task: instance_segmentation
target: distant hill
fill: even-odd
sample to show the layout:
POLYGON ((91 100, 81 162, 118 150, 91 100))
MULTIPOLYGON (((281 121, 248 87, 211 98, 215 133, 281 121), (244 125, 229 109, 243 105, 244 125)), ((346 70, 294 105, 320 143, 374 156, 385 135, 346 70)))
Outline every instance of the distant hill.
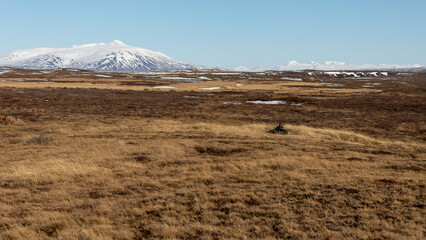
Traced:
POLYGON ((421 72, 425 71, 426 67, 417 64, 411 65, 383 64, 376 65, 370 64, 362 64, 358 65, 354 64, 349 64, 344 62, 332 61, 327 61, 323 63, 314 62, 308 63, 300 63, 296 61, 291 61, 286 65, 275 65, 267 66, 263 65, 255 66, 241 66, 224 68, 228 70, 241 71, 248 71, 257 72, 269 70, 284 71, 310 70, 385 70, 389 71, 393 70, 402 71, 412 71, 421 72))

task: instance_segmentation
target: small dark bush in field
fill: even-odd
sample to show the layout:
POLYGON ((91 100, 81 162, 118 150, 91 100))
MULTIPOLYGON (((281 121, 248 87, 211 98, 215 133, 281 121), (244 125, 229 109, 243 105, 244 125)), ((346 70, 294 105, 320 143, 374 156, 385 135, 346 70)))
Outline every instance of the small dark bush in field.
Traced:
POLYGON ((195 147, 195 149, 198 153, 202 154, 206 154, 218 156, 225 156, 230 155, 234 153, 240 153, 245 151, 247 150, 242 148, 224 149, 213 147, 195 147))
POLYGON ((138 162, 145 163, 150 162, 151 160, 150 158, 144 155, 137 155, 139 156, 135 156, 134 159, 134 160, 138 162))
POLYGON ((43 144, 48 144, 52 142, 53 142, 53 138, 51 136, 37 135, 39 136, 34 136, 27 140, 26 143, 27 144, 34 144, 38 145, 43 144))
POLYGON ((279 125, 275 128, 271 130, 269 130, 269 133, 278 134, 288 134, 288 131, 282 127, 281 123, 279 123, 279 125))

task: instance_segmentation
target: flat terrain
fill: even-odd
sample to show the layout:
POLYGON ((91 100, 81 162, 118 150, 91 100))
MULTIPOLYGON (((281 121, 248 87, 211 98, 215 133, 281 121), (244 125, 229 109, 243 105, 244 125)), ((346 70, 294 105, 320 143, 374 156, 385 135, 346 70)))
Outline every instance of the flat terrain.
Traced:
POLYGON ((116 73, 100 73, 69 69, 45 71, 0 68, 0 239, 309 239, 424 239, 426 234, 425 186, 426 180, 426 77, 425 73, 363 72, 342 74, 318 71, 250 73, 229 73, 213 70, 157 72, 140 74, 116 73), (290 134, 278 135, 267 133, 281 121, 290 134))

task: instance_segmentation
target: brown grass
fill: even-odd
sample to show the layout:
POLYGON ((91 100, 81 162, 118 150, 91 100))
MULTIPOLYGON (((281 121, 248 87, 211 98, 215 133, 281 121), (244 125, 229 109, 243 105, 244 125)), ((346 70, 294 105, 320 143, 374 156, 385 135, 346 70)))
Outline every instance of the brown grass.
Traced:
MULTIPOLYGON (((414 103, 408 95, 402 94, 397 102, 382 100, 375 105, 368 94, 360 95, 349 89, 345 95, 335 97, 324 94, 316 96, 299 94, 290 96, 247 90, 249 92, 224 93, 218 92, 216 96, 209 96, 199 92, 123 92, 87 90, 40 90, 22 89, 28 94, 20 98, 19 89, 1 89, 0 104, 3 108, 1 114, 19 116, 20 123, 0 124, 0 239, 279 239, 283 238, 300 239, 316 238, 325 239, 424 239, 426 231, 424 198, 426 145, 424 141, 424 113, 418 109, 422 103, 414 103), (262 98, 302 102, 302 106, 223 105, 223 101, 243 101, 262 98), (261 120, 271 112, 279 117, 283 110, 290 123, 284 125, 290 135, 276 135, 267 133, 277 119, 261 120), (388 134, 385 119, 397 117, 390 108, 403 106, 405 118, 399 118, 388 127, 395 129, 401 128, 395 137, 388 134), (187 100, 184 96, 192 94, 200 97, 187 100), (365 121, 347 120, 349 116, 355 119, 359 117, 365 121), (146 117, 146 111, 159 111, 146 117), (361 101, 369 102, 362 109, 361 101), (376 115, 366 113, 377 109, 376 115)), ((413 98, 425 98, 412 90, 413 98)))

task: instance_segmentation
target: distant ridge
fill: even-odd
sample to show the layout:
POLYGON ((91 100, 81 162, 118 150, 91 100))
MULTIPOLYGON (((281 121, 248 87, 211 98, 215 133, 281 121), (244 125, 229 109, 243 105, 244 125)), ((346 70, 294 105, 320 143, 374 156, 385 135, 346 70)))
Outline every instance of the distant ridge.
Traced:
POLYGON ((410 71, 423 72, 426 70, 425 66, 419 65, 420 64, 408 65, 386 64, 372 65, 374 64, 362 64, 358 65, 335 61, 327 61, 324 63, 313 62, 309 63, 300 63, 296 61, 290 61, 287 65, 283 65, 267 66, 263 65, 257 66, 241 66, 224 68, 228 70, 239 71, 246 71, 259 72, 269 70, 285 71, 304 70, 391 70, 395 69, 399 71, 410 71))
POLYGON ((198 66, 178 61, 173 59, 161 53, 133 46, 129 46, 118 40, 115 40, 108 43, 97 43, 81 45, 75 45, 69 48, 39 48, 24 50, 17 50, 0 57, 0 66, 12 67, 30 69, 52 69, 67 68, 84 69, 96 71, 127 72, 152 71, 174 70, 196 68, 198 66))

